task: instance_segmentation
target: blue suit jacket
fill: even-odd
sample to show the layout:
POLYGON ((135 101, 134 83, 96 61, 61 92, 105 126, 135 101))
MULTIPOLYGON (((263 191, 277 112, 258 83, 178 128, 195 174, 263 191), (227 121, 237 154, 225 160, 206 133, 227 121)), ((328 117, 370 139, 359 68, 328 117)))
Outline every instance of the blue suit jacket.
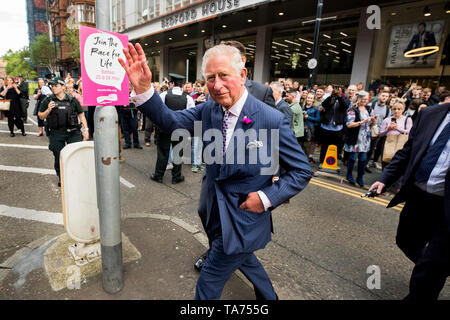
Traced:
MULTIPOLYGON (((277 182, 272 184, 272 175, 260 175, 260 169, 271 165, 262 163, 258 153, 257 164, 249 164, 249 149, 245 148, 245 164, 207 164, 205 180, 208 192, 207 201, 207 221, 220 214, 220 219, 224 251, 227 254, 247 253, 264 248, 271 238, 271 210, 295 195, 305 187, 311 178, 311 170, 307 158, 300 147, 288 123, 283 114, 263 103, 249 94, 236 124, 235 131, 239 129, 247 130, 251 128, 256 130, 258 142, 264 139, 260 136, 259 129, 279 129, 279 163, 286 171, 277 182), (239 209, 240 205, 245 201, 248 194, 259 190, 263 191, 272 203, 272 208, 262 213, 255 213, 239 209), (243 124, 244 115, 251 119, 253 123, 243 124)), ((202 121, 202 133, 209 129, 222 130, 223 112, 221 106, 212 100, 208 101, 190 109, 175 111, 171 110, 164 105, 159 95, 155 94, 148 101, 138 108, 157 125, 167 132, 180 128, 187 129, 192 135, 194 130, 194 121, 202 121)), ((266 146, 269 153, 272 147, 269 133, 266 146)), ((212 141, 203 140, 203 147, 206 148, 212 141)), ((245 147, 251 139, 245 136, 245 147)), ((234 144, 235 153, 238 144, 234 144)))

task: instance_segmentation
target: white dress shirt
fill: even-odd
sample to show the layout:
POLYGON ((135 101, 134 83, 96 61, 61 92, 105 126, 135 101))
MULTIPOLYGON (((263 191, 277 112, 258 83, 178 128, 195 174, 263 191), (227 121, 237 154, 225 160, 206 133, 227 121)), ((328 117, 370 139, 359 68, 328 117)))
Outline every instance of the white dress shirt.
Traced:
MULTIPOLYGON (((445 178, 450 166, 450 140, 448 140, 447 143, 437 161, 433 169, 427 182, 423 183, 417 184, 421 189, 429 193, 434 194, 440 196, 444 196, 445 182, 445 178)), ((448 112, 446 116, 436 131, 431 141, 430 146, 432 146, 435 142, 445 127, 450 121, 450 112, 448 112)))
MULTIPOLYGON (((248 95, 247 89, 245 89, 244 93, 238 101, 229 109, 230 113, 227 133, 226 138, 226 148, 227 148, 233 134, 236 124, 248 95)), ((153 85, 151 88, 145 92, 141 94, 136 94, 134 90, 132 91, 131 96, 132 100, 135 102, 136 108, 143 104, 147 101, 153 96, 154 92, 153 85)), ((263 192, 259 190, 257 192, 264 206, 264 209, 267 211, 272 205, 270 201, 267 196, 263 192)), ((223 106, 222 109, 224 111, 226 110, 223 106)), ((165 94, 163 92, 161 95, 165 94)), ((164 101, 163 97, 161 97, 163 100, 164 101)))

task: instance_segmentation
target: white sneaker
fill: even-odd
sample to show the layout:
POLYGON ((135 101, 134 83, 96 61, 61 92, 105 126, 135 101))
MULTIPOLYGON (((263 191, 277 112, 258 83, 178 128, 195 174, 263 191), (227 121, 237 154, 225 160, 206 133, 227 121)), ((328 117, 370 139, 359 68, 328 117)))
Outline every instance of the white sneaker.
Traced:
POLYGON ((375 165, 376 168, 381 170, 382 169, 382 165, 380 163, 376 162, 375 165))
POLYGON ((174 164, 170 163, 166 166, 166 170, 170 170, 173 169, 173 165, 174 164))

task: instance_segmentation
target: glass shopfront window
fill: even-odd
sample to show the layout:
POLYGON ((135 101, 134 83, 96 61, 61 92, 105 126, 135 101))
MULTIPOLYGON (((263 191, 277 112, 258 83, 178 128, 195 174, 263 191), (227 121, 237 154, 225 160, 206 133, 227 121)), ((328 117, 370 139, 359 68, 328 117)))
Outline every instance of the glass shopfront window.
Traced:
POLYGON ((147 59, 148 65, 152 74, 152 81, 157 82, 159 78, 161 66, 161 50, 158 48, 154 48, 148 49, 144 48, 144 51, 146 55, 147 59))
POLYGON ((169 73, 173 73, 185 76, 184 82, 195 82, 196 78, 197 66, 197 52, 198 52, 196 47, 189 47, 187 48, 174 48, 170 49, 169 54, 169 73))
MULTIPOLYGON (((321 84, 341 84, 346 85, 350 82, 355 47, 358 21, 358 16, 353 19, 347 19, 341 22, 321 24, 317 56, 318 63, 316 73, 316 83, 321 84)), ((310 72, 307 65, 308 61, 312 58, 312 54, 314 43, 314 24, 299 28, 279 31, 274 31, 272 39, 271 54, 271 80, 275 80, 279 78, 292 78, 303 84, 307 84, 310 72)))

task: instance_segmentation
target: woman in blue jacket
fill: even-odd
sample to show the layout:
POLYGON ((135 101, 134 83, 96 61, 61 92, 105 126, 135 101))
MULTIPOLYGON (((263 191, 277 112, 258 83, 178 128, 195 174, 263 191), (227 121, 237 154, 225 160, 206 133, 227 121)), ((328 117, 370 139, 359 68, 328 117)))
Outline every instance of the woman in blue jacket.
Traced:
POLYGON ((316 128, 320 122, 320 112, 318 108, 314 105, 315 97, 314 93, 311 92, 307 95, 305 103, 303 107, 304 125, 304 130, 305 134, 303 140, 302 147, 306 155, 309 155, 309 163, 315 163, 313 156, 316 146, 316 128))

